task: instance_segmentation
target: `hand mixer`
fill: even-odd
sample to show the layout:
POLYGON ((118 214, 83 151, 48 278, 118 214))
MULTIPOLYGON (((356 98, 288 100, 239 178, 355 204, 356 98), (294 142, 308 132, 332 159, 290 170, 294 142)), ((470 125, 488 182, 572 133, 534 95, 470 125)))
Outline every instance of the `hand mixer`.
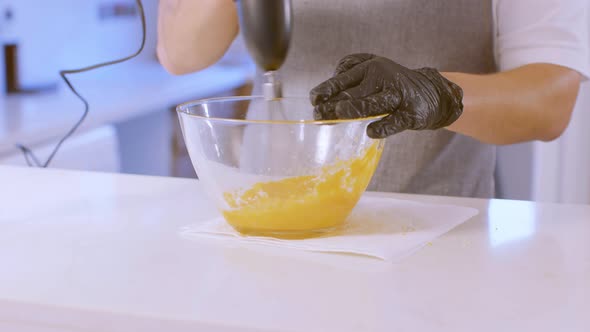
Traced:
POLYGON ((278 99, 282 97, 282 87, 276 71, 281 67, 287 55, 291 38, 293 25, 292 8, 291 0, 236 0, 241 30, 248 50, 258 67, 264 71, 265 81, 262 86, 264 98, 268 100, 278 99))

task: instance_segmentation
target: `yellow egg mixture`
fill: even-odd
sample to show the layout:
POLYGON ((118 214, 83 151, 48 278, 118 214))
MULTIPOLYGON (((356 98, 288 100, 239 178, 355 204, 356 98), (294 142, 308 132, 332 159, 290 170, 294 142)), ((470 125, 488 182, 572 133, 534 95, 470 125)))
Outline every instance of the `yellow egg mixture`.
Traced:
POLYGON ((332 165, 325 166, 320 174, 287 178, 277 181, 256 183, 252 188, 245 191, 226 192, 223 196, 231 209, 223 211, 224 218, 237 230, 242 233, 254 235, 263 235, 303 237, 310 236, 319 231, 323 230, 332 229, 343 224, 345 220, 355 206, 368 185, 377 166, 382 152, 382 143, 375 142, 358 158, 338 162, 332 165))

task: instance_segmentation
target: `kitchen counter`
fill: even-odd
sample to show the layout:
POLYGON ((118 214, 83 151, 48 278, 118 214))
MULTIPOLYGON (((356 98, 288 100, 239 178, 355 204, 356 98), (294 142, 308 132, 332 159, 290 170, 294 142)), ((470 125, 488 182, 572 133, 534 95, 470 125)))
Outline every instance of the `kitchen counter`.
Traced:
POLYGON ((19 168, 0 167, 0 331, 7 331, 411 331, 590 331, 590 206, 543 204, 529 202, 388 194, 370 194, 418 201, 454 204, 478 208, 480 214, 397 264, 361 257, 312 253, 267 247, 223 246, 215 239, 189 240, 178 237, 179 227, 216 216, 196 180, 19 168))
MULTIPOLYGON (((179 103, 198 98, 210 97, 239 87, 252 78, 253 68, 249 65, 230 65, 218 64, 197 73, 181 76, 171 76, 157 62, 134 62, 101 69, 94 72, 69 76, 75 87, 90 102, 90 112, 79 132, 96 128, 102 125, 120 122, 152 112, 165 110, 179 103)), ((81 116, 84 106, 61 81, 58 90, 32 95, 10 95, 0 99, 0 155, 16 152, 15 144, 19 143, 31 146, 50 140, 61 138, 81 116)))

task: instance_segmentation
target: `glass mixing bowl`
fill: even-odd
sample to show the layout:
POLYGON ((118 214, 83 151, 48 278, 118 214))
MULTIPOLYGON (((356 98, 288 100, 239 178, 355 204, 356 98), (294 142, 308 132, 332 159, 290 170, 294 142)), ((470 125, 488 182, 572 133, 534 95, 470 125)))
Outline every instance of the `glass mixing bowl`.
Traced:
POLYGON ((384 144, 383 140, 373 140, 366 135, 367 125, 381 117, 345 120, 314 121, 313 108, 307 98, 285 98, 269 101, 261 97, 233 97, 202 100, 181 104, 177 109, 186 146, 197 175, 207 193, 213 200, 227 222, 242 234, 286 238, 303 238, 317 236, 336 230, 341 227, 367 187, 379 161, 384 144))

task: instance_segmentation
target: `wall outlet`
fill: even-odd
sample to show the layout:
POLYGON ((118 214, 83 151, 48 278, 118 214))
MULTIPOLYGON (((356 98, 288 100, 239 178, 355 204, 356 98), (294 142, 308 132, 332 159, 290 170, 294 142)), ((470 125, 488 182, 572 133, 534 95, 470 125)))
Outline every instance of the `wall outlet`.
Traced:
POLYGON ((113 2, 104 2, 99 4, 99 18, 102 20, 109 19, 124 18, 135 17, 138 13, 137 5, 135 1, 115 1, 113 2))

